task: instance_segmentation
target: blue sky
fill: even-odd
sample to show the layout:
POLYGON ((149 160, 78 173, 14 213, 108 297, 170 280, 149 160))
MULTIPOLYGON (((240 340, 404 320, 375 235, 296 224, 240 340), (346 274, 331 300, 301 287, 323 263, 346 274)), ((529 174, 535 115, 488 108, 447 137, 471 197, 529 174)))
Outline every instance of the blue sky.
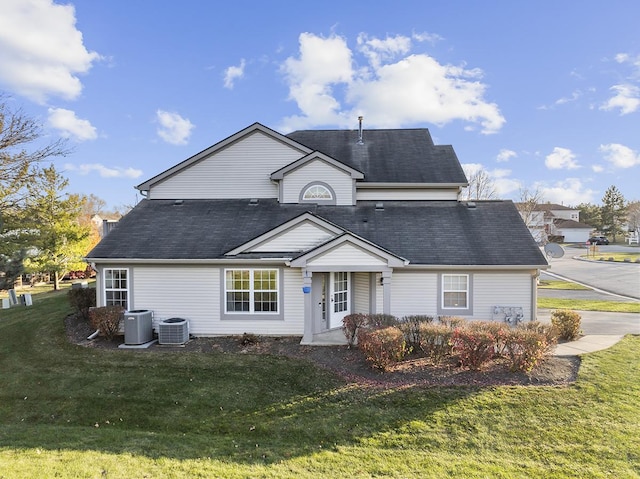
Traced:
POLYGON ((357 116, 364 116, 364 128, 428 127, 437 144, 451 144, 468 172, 481 167, 490 174, 502 198, 518 200, 522 189, 539 190, 546 201, 571 205, 587 202, 599 204, 607 188, 614 184, 628 200, 640 200, 640 3, 634 0, 586 1, 333 1, 259 1, 212 2, 187 0, 177 3, 142 0, 81 0, 65 3, 42 0, 0 0, 0 90, 11 95, 10 102, 44 123, 47 138, 67 137, 74 152, 54 162, 70 181, 69 191, 98 195, 111 207, 131 205, 140 199, 133 187, 256 121, 283 133, 298 129, 357 128, 357 116))

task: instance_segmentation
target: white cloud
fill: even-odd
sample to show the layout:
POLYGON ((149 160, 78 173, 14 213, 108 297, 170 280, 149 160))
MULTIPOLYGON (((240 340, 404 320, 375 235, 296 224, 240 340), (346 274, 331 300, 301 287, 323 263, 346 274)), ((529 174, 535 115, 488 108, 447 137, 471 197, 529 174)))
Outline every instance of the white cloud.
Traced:
POLYGON ((510 161, 510 159, 517 157, 517 153, 515 151, 507 149, 501 149, 496 158, 497 163, 498 162, 506 162, 510 161))
POLYGON ((605 159, 615 167, 620 168, 630 168, 637 165, 640 165, 640 155, 635 151, 625 145, 614 143, 609 144, 604 144, 599 147, 599 151, 603 153, 605 159))
POLYGON ((557 182, 550 186, 538 183, 534 185, 534 190, 539 189, 544 199, 549 202, 559 204, 576 206, 581 203, 591 203, 595 197, 596 191, 590 189, 586 189, 579 178, 568 178, 557 182))
POLYGON ((174 112, 169 112, 162 110, 157 110, 156 114, 156 118, 160 125, 160 126, 157 130, 158 135, 166 142, 175 145, 182 145, 187 143, 192 131, 195 126, 187 119, 174 112))
POLYGON ((300 51, 298 57, 289 57, 281 67, 289 86, 289 97, 296 102, 302 114, 284 119, 281 129, 285 131, 298 128, 306 128, 322 125, 352 126, 359 115, 364 115, 367 126, 378 127, 397 127, 410 124, 429 122, 442 125, 459 119, 474 127, 479 124, 483 133, 495 133, 506 123, 496 104, 485 101, 486 85, 480 82, 482 70, 442 64, 427 54, 412 54, 412 38, 402 36, 388 37, 384 39, 372 38, 362 34, 358 37, 358 50, 354 53, 348 46, 345 39, 336 35, 326 38, 303 32, 300 36, 300 51), (363 57, 359 63, 354 60, 355 53, 363 57))
POLYGON ((229 89, 233 89, 235 82, 235 80, 243 78, 246 63, 245 59, 241 59, 240 66, 231 66, 225 69, 224 76, 224 87, 229 89))
POLYGON ((81 119, 77 117, 74 111, 61 108, 48 108, 49 115, 48 122, 50 126, 60 131, 61 136, 68 138, 73 138, 79 141, 93 140, 97 138, 97 133, 96 128, 92 126, 88 120, 81 119))
POLYGON ((613 86, 609 89, 617 93, 601 106, 600 109, 605 110, 612 110, 618 108, 620 109, 620 114, 623 115, 635 112, 640 106, 640 88, 631 84, 622 84, 613 86))
POLYGON ((555 147, 552 153, 547 156, 545 160, 545 165, 550 169, 576 169, 581 167, 575 160, 576 155, 569 149, 559 147, 555 147))
POLYGON ((129 167, 128 168, 114 167, 110 168, 98 163, 94 163, 92 164, 82 164, 77 166, 72 164, 65 164, 64 168, 67 171, 75 171, 82 175, 87 175, 94 171, 98 173, 101 178, 130 178, 134 179, 139 177, 143 174, 142 170, 136 169, 129 167))
POLYGON ((600 165, 592 165, 592 171, 596 173, 600 173, 604 171, 604 167, 603 167, 600 165))
POLYGON ((95 61, 101 58, 99 53, 88 51, 84 45, 82 33, 76 29, 75 11, 73 5, 59 5, 50 0, 3 0, 0 21, 0 82, 7 89, 39 103, 45 103, 48 97, 57 96, 66 99, 75 99, 81 94, 82 85, 78 75, 89 71, 95 61))

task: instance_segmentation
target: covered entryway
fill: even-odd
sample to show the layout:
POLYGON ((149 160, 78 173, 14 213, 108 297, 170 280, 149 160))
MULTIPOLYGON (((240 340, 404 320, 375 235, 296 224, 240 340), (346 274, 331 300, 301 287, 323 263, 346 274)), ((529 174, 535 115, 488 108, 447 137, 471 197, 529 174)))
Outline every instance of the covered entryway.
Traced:
POLYGON ((290 267, 301 267, 304 288, 308 288, 308 292, 305 296, 305 311, 303 344, 328 344, 345 343, 346 339, 341 331, 343 317, 354 312, 390 313, 391 295, 391 282, 393 269, 406 267, 407 261, 356 236, 346 233, 298 257, 290 262, 290 267), (360 305, 366 304, 366 309, 356 308, 356 302, 360 305))

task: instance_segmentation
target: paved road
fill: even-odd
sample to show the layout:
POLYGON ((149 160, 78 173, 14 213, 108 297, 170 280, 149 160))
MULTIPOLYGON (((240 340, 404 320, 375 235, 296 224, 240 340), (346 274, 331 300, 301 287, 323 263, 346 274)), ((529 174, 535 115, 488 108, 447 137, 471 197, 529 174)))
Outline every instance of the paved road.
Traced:
MULTIPOLYGON (((627 263, 602 261, 594 260, 590 261, 580 260, 575 258, 586 253, 586 248, 569 246, 565 248, 565 255, 561 258, 548 258, 550 267, 547 271, 601 290, 640 300, 640 263, 627 263)), ((640 248, 635 246, 613 246, 598 246, 598 252, 595 258, 606 257, 608 252, 621 251, 640 253, 640 248)), ((543 273, 542 278, 548 277, 543 273)))
MULTIPOLYGON (((597 289, 585 291, 538 289, 539 296, 585 299, 622 301, 640 301, 640 264, 618 263, 603 261, 586 261, 574 258, 585 253, 587 249, 576 247, 566 247, 564 258, 552 258, 548 260, 551 267, 547 270, 551 274, 541 273, 543 279, 554 278, 549 274, 558 275, 597 289)), ((582 320, 581 325, 583 332, 588 335, 611 335, 640 334, 640 315, 635 313, 617 313, 581 311, 582 320)), ((635 247, 615 246, 599 246, 597 258, 609 252, 619 251, 640 252, 639 248, 635 247)), ((550 321, 550 310, 538 309, 537 318, 545 323, 550 321)))

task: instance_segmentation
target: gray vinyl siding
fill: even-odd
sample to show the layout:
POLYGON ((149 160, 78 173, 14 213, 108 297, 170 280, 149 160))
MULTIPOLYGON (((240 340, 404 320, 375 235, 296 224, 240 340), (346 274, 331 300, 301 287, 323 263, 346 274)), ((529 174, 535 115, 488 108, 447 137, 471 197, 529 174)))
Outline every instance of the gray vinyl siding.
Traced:
POLYGON ((319 256, 308 263, 311 266, 320 266, 347 265, 351 267, 356 266, 369 266, 374 265, 382 267, 387 264, 379 258, 364 251, 357 247, 350 244, 343 244, 319 256))
POLYGON ((148 309, 154 311, 154 329, 159 321, 174 317, 179 317, 189 320, 190 333, 196 335, 206 335, 219 320, 220 302, 218 292, 220 285, 218 268, 198 266, 136 266, 134 277, 134 309, 148 309))
MULTIPOLYGON (((480 272, 468 273, 472 283, 470 303, 472 314, 463 316, 470 320, 492 320, 493 306, 518 306, 523 308, 525 320, 531 320, 532 284, 531 271, 521 272, 480 272)), ((441 273, 459 273, 451 271, 431 272, 410 272, 397 270, 393 272, 391 291, 392 298, 391 311, 397 317, 416 314, 425 314, 437 317, 439 304, 438 283, 441 273)), ((382 312, 382 303, 380 298, 382 294, 382 288, 379 284, 379 275, 377 275, 377 306, 378 312, 382 312)))
POLYGON ((244 198, 278 198, 278 187, 270 179, 271 173, 291 163, 302 156, 300 152, 260 132, 256 132, 198 162, 153 186, 149 192, 148 199, 195 199, 216 198, 221 199, 244 198))
POLYGON ((426 188, 358 188, 356 191, 356 197, 358 201, 386 201, 399 200, 403 201, 422 200, 458 200, 458 188, 452 188, 447 189, 443 188, 436 189, 426 188))
POLYGON ((293 227, 276 237, 254 247, 248 250, 254 252, 278 252, 305 251, 323 243, 336 235, 318 226, 311 222, 307 221, 293 227))
POLYGON ((429 272, 406 272, 395 270, 392 277, 391 294, 392 298, 391 305, 392 314, 400 318, 409 315, 430 315, 437 316, 437 282, 438 274, 429 272))
POLYGON ((359 313, 369 313, 370 305, 369 299, 370 281, 370 273, 359 272, 353 274, 354 294, 354 312, 359 313))
POLYGON ((474 273, 474 319, 485 320, 492 320, 493 306, 517 306, 523 308, 524 320, 532 320, 532 313, 531 309, 533 289, 532 273, 528 271, 523 272, 493 273, 474 273))
POLYGON ((314 160, 286 174, 282 181, 282 199, 283 203, 299 203, 300 196, 303 189, 311 182, 320 182, 328 184, 335 191, 337 205, 353 205, 353 181, 351 175, 332 166, 321 160, 314 160))
POLYGON ((134 309, 148 309, 154 311, 154 329, 159 321, 173 317, 180 317, 189 320, 191 334, 198 336, 240 335, 246 332, 267 335, 302 335, 304 330, 304 299, 301 287, 302 279, 300 270, 282 269, 284 289, 281 291, 284 319, 270 320, 221 320, 220 287, 220 268, 208 266, 136 266, 134 277, 134 309))

